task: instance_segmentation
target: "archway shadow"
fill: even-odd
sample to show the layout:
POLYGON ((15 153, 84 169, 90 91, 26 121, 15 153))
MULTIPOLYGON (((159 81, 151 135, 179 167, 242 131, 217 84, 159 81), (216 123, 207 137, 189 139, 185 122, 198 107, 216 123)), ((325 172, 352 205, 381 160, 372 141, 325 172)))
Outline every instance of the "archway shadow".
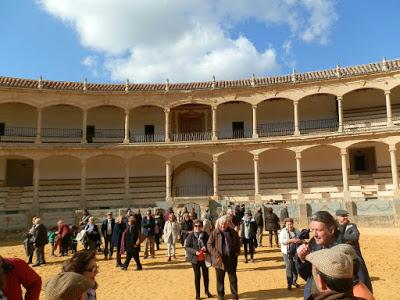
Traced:
POLYGON ((240 299, 253 300, 274 299, 302 299, 303 297, 303 289, 293 289, 290 291, 285 288, 276 288, 278 289, 263 290, 253 291, 241 293, 239 296, 240 299))
POLYGON ((252 268, 238 269, 237 272, 252 271, 262 271, 271 270, 280 269, 284 270, 285 269, 284 266, 279 265, 277 266, 269 266, 257 267, 253 265, 254 267, 252 268))

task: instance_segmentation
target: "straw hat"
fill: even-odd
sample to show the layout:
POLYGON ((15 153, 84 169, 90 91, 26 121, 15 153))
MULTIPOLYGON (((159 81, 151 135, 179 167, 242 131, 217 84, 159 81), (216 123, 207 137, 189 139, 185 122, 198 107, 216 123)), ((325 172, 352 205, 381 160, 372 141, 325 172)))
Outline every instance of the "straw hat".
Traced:
POLYGON ((333 278, 340 279, 347 279, 353 277, 353 262, 350 256, 345 254, 339 249, 324 249, 317 251, 311 253, 306 256, 306 260, 313 264, 318 270, 324 274, 333 278))
POLYGON ((50 278, 46 283, 44 288, 46 300, 79 300, 83 293, 89 289, 94 287, 94 282, 80 274, 72 272, 62 272, 54 277, 50 278))

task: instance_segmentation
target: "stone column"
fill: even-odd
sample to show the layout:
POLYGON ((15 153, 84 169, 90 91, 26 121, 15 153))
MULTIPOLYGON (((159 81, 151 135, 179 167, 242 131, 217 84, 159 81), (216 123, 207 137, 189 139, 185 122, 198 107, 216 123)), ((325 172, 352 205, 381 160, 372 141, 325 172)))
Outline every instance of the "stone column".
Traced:
MULTIPOLYGON (((349 190, 348 168, 348 153, 347 149, 340 149, 341 161, 342 172, 343 188, 343 197, 345 202, 351 202, 351 194, 349 190)), ((348 212, 351 213, 351 211, 348 212)))
POLYGON ((301 161, 302 157, 301 152, 296 152, 296 157, 295 155, 296 160, 297 180, 297 202, 299 214, 299 226, 305 227, 308 226, 308 212, 307 205, 303 191, 302 173, 301 168, 301 161))
POLYGON ((212 106, 212 140, 216 140, 218 139, 217 132, 217 106, 212 106))
POLYGON ((33 178, 33 193, 32 212, 36 215, 40 214, 39 213, 40 207, 39 198, 39 194, 40 174, 40 160, 38 159, 36 159, 32 162, 34 163, 33 178))
POLYGON ((252 138, 258 138, 257 127, 257 105, 252 105, 252 138))
POLYGON ((166 170, 166 201, 170 201, 171 199, 171 162, 172 161, 168 160, 165 162, 166 170))
POLYGON ((86 159, 82 159, 81 162, 81 177, 80 188, 81 192, 80 199, 80 207, 83 209, 87 208, 86 197, 86 159))
POLYGON ((296 158, 296 162, 297 178, 297 190, 298 194, 302 194, 303 192, 302 172, 301 169, 301 161, 302 157, 301 152, 297 152, 295 158, 296 158))
POLYGON ((129 139, 129 109, 126 109, 125 111, 125 115, 124 132, 124 139, 123 143, 125 144, 129 144, 130 140, 129 139))
POLYGON ((214 200, 217 200, 218 198, 218 156, 213 155, 213 194, 214 200))
POLYGON ((83 111, 82 132, 82 138, 81 143, 87 143, 87 111, 85 108, 83 111))
POLYGON ((337 96, 338 110, 338 132, 343 132, 343 107, 342 103, 343 97, 341 96, 337 96))
POLYGON ((297 100, 293 102, 294 108, 294 135, 300 135, 299 122, 298 106, 298 102, 297 100))
POLYGON ((390 94, 391 92, 388 90, 384 92, 385 96, 386 104, 387 124, 387 126, 393 126, 392 117, 391 101, 390 94))
POLYGON ((254 162, 254 174, 255 192, 255 199, 260 198, 260 191, 259 174, 259 156, 258 154, 254 154, 253 160, 254 162))
MULTIPOLYGON (((395 198, 399 198, 400 195, 399 188, 398 172, 397 161, 396 152, 397 154, 396 146, 394 145, 390 145, 389 148, 391 165, 392 177, 393 186, 394 196, 395 198)), ((400 199, 396 199, 399 200, 400 200, 400 199)))
POLYGON ((37 108, 37 117, 36 134, 36 138, 35 143, 41 143, 42 127, 42 108, 37 108))
POLYGON ((170 110, 169 108, 165 108, 164 110, 165 114, 165 142, 170 142, 169 131, 170 133, 169 126, 169 116, 170 110))
POLYGON ((129 159, 125 159, 127 160, 124 160, 124 207, 128 208, 130 205, 129 201, 130 197, 130 180, 129 159))

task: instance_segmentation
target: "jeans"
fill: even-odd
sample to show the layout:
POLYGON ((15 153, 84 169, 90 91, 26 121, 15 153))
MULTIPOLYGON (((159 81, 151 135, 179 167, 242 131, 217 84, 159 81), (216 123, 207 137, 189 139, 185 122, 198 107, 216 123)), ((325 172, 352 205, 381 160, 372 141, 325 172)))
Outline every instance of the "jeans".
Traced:
POLYGON ((113 247, 114 249, 112 242, 112 235, 105 235, 104 238, 105 247, 104 250, 104 256, 107 258, 108 255, 111 259, 111 257, 113 253, 113 247))
POLYGON ((171 257, 175 255, 175 244, 171 242, 168 242, 167 245, 167 249, 168 257, 171 257))
POLYGON ((45 263, 44 252, 44 245, 42 246, 37 246, 35 247, 36 263, 39 264, 45 264, 46 262, 45 263))
POLYGON ((195 284, 196 298, 200 298, 200 287, 201 275, 201 271, 203 274, 203 281, 206 294, 208 291, 209 293, 209 273, 208 269, 205 264, 205 260, 201 262, 197 262, 197 264, 192 263, 192 267, 194 272, 195 278, 195 284))
POLYGON ((254 249, 254 239, 249 239, 243 238, 244 254, 247 261, 247 257, 248 253, 250 254, 250 258, 253 259, 254 249))
POLYGON ((296 266, 295 268, 295 263, 293 258, 289 258, 287 254, 282 254, 284 259, 286 271, 286 275, 288 286, 290 286, 296 283, 297 279, 298 276, 296 266))
POLYGON ((269 230, 269 239, 270 247, 272 247, 272 237, 274 232, 275 236, 275 243, 277 247, 279 244, 278 239, 278 235, 277 230, 269 230))
POLYGON ((155 237, 153 236, 147 236, 145 240, 145 244, 144 257, 147 257, 148 255, 148 251, 150 247, 150 253, 153 258, 155 255, 154 247, 155 237))

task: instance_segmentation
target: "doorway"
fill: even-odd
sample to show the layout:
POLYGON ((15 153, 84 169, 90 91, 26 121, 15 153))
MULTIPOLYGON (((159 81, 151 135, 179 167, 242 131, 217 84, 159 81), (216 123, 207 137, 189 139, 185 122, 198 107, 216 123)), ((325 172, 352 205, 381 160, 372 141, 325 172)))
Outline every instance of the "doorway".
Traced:
POLYGON ((14 187, 33 186, 33 160, 13 159, 8 159, 6 163, 6 185, 10 187, 14 187))

